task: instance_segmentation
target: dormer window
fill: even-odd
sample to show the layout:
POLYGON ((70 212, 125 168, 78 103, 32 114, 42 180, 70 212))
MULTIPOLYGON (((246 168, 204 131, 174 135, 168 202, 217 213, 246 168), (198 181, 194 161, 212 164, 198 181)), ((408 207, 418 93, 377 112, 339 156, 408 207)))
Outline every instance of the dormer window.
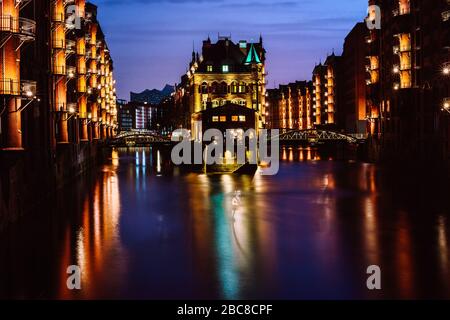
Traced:
POLYGON ((208 65, 207 68, 207 72, 212 72, 213 70, 213 66, 212 65, 208 65))
POLYGON ((222 68, 222 72, 224 73, 228 73, 229 71, 229 65, 223 65, 222 68))

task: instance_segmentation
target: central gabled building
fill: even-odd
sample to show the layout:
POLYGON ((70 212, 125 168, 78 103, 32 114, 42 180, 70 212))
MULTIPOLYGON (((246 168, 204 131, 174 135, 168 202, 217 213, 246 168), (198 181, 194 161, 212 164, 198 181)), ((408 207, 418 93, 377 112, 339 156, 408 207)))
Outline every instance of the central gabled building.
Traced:
MULTIPOLYGON (((264 128, 265 124, 266 91, 265 68, 265 51, 261 37, 258 43, 249 43, 245 41, 234 42, 228 37, 219 37, 217 43, 212 43, 209 38, 203 42, 202 55, 193 52, 188 72, 183 76, 181 85, 177 87, 177 98, 181 99, 189 118, 187 122, 192 131, 192 136, 197 139, 201 138, 202 128, 202 118, 204 111, 228 105, 234 105, 253 110, 255 114, 255 121, 254 128, 264 128)), ((240 117, 231 115, 230 119, 225 115, 221 117, 218 115, 218 122, 232 122, 240 117)))

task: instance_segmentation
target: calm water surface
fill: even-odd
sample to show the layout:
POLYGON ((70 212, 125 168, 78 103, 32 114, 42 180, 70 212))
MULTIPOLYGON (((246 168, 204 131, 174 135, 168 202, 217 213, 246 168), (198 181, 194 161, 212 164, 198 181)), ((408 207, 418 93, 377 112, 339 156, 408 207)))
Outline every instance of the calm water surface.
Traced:
POLYGON ((184 174, 171 166, 167 153, 154 149, 114 150, 111 157, 100 170, 80 179, 51 199, 45 200, 30 216, 0 235, 0 298, 28 298, 89 299, 93 298, 184 299, 255 299, 266 298, 305 299, 450 298, 450 210, 447 183, 434 176, 417 178, 417 172, 399 175, 370 164, 328 161, 311 150, 285 149, 282 154, 283 162, 278 176, 208 176, 197 174, 184 174), (366 268, 374 263, 382 269, 382 291, 371 292, 366 289, 366 268), (79 265, 82 270, 82 291, 69 291, 66 286, 68 265, 79 265), (240 205, 233 214, 233 198, 237 190, 241 192, 240 205))

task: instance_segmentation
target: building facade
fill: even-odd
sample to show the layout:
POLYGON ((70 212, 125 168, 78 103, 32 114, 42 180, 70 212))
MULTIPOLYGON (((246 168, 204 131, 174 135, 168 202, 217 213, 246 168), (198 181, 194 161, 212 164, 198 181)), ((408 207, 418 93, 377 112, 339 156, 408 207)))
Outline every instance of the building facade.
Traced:
POLYGON ((383 158, 396 157, 433 160, 442 159, 449 160, 449 129, 448 122, 449 108, 448 99, 450 95, 449 86, 450 12, 450 3, 446 0, 398 0, 394 1, 369 1, 369 5, 378 5, 381 9, 381 16, 377 17, 376 9, 370 12, 368 19, 381 18, 381 29, 372 29, 367 38, 367 105, 369 126, 373 144, 378 147, 374 150, 374 157, 383 158))
POLYGON ((37 200, 44 191, 59 186, 94 162, 99 154, 98 143, 114 135, 117 129, 115 83, 112 73, 113 66, 106 41, 97 18, 97 7, 82 0, 54 0, 50 1, 16 0, 5 0, 0 3, 0 138, 0 169, 1 173, 0 186, 0 227, 6 221, 11 220, 25 210, 24 206, 37 200))
POLYGON ((136 128, 136 116, 135 109, 129 105, 127 101, 118 98, 117 102, 118 116, 118 120, 119 132, 126 131, 131 131, 131 130, 136 128))
POLYGON ((269 89, 267 96, 268 104, 267 102, 268 110, 269 128, 280 129, 296 129, 303 130, 312 129, 314 121, 313 110, 313 85, 311 81, 299 81, 286 85, 281 85, 276 89, 269 89))
POLYGON ((249 43, 245 40, 235 44, 229 37, 220 37, 216 43, 212 43, 209 38, 203 42, 202 55, 193 52, 188 72, 182 79, 181 83, 177 88, 176 98, 184 105, 188 115, 193 137, 199 139, 202 131, 201 126, 202 112, 208 109, 231 104, 254 110, 256 114, 255 123, 255 128, 263 128, 265 124, 266 93, 265 54, 262 39, 257 43, 249 43))
POLYGON ((367 130, 366 91, 366 38, 369 32, 366 23, 357 23, 345 39, 342 57, 341 97, 340 110, 340 117, 341 127, 346 133, 359 134, 366 134, 367 130))
POLYGON ((314 124, 317 127, 326 127, 334 129, 341 129, 342 125, 341 121, 342 117, 342 112, 340 112, 339 108, 341 88, 341 57, 334 54, 328 56, 324 64, 321 63, 314 68, 313 73, 313 83, 314 87, 313 108, 314 109, 313 116, 315 117, 314 124))

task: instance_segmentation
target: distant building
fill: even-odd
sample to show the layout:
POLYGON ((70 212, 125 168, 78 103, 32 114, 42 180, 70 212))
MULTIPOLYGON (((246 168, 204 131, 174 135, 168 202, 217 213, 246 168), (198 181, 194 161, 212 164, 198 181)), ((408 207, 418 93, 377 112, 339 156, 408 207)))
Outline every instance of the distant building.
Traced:
POLYGON ((344 43, 344 48, 342 58, 342 78, 341 86, 342 98, 340 106, 342 126, 347 133, 358 133, 363 134, 367 132, 366 109, 366 46, 365 39, 368 34, 368 30, 365 23, 357 23, 347 36, 344 43))
POLYGON ((151 130, 160 132, 166 134, 170 131, 171 127, 167 125, 168 106, 167 102, 163 101, 157 105, 152 105, 147 103, 135 102, 128 102, 124 100, 118 100, 118 118, 120 131, 139 130, 151 130))
POLYGON ((314 89, 313 106, 315 119, 314 124, 316 127, 320 126, 335 129, 340 129, 343 127, 342 118, 342 113, 339 112, 340 93, 341 65, 341 57, 334 54, 328 56, 324 64, 320 64, 315 67, 313 71, 313 81, 314 89))
POLYGON ((280 122, 280 90, 276 88, 272 89, 268 89, 267 92, 267 112, 266 123, 268 128, 272 129, 282 128, 282 126, 280 122))
POLYGON ((136 128, 136 117, 135 108, 128 104, 128 102, 124 100, 117 100, 118 112, 119 131, 129 131, 136 128))
POLYGON ((174 91, 175 87, 173 86, 167 85, 161 90, 154 89, 152 90, 148 90, 148 89, 140 93, 136 93, 132 92, 130 94, 130 101, 133 102, 139 102, 143 103, 146 102, 147 104, 156 105, 160 104, 164 99, 172 95, 174 91))
POLYGON ((278 89, 272 89, 268 90, 268 114, 267 118, 269 119, 268 126, 269 128, 294 129, 306 130, 307 129, 312 129, 314 120, 313 111, 313 86, 311 81, 299 81, 286 85, 280 85, 278 89))

